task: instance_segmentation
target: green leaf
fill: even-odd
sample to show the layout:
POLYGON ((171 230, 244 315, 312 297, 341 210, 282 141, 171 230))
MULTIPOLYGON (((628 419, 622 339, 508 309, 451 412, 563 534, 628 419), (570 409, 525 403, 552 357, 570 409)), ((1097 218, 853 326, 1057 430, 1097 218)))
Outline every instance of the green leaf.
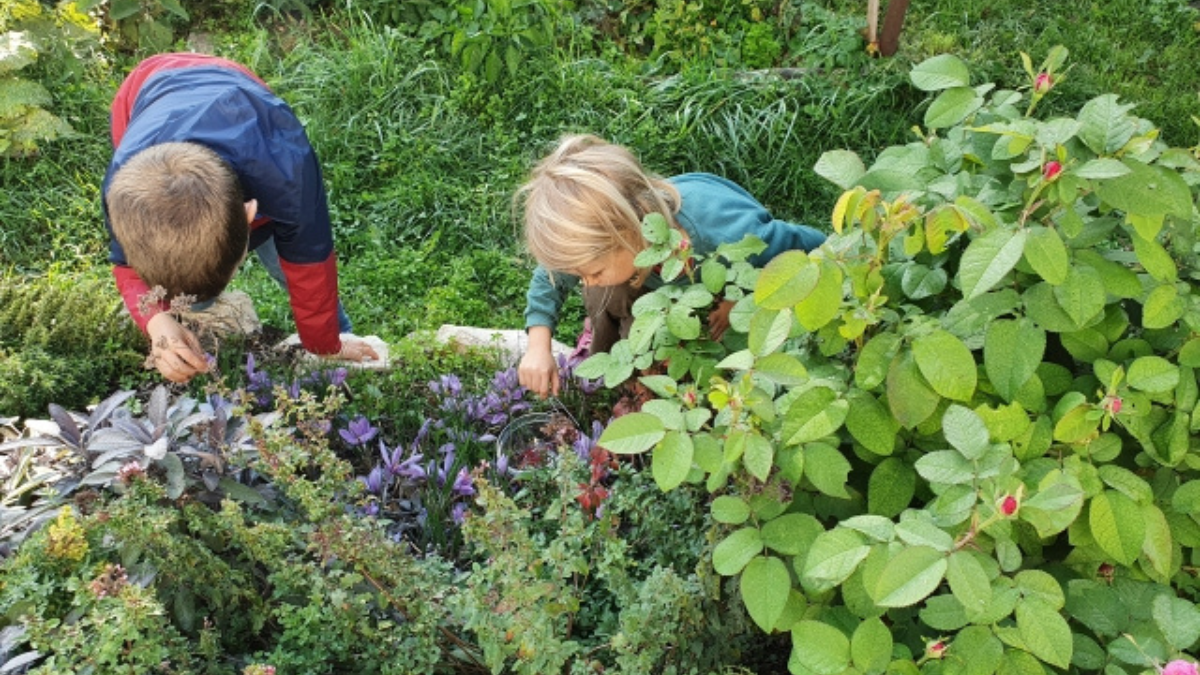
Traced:
POLYGON ((855 368, 855 384, 864 390, 871 391, 884 382, 887 376, 889 367, 902 341, 898 334, 890 332, 882 332, 871 338, 863 347, 859 353, 855 368))
POLYGON ((810 443, 804 447, 804 475, 821 493, 834 497, 846 499, 851 498, 845 487, 851 465, 838 449, 824 443, 810 443))
POLYGON ((932 268, 914 263, 906 265, 901 281, 901 288, 908 299, 917 300, 934 296, 942 292, 946 286, 948 280, 946 272, 940 268, 932 268))
POLYGON ((954 87, 944 91, 935 98, 926 111, 923 122, 928 129, 948 128, 959 123, 983 106, 985 100, 975 90, 969 87, 954 87))
POLYGON ((892 633, 880 618, 872 617, 861 622, 855 630, 851 639, 851 656, 854 667, 861 673, 865 675, 879 675, 886 670, 891 659, 894 643, 892 633))
POLYGON ((644 216, 641 223, 641 233, 648 243, 653 244, 662 245, 668 243, 670 229, 670 225, 666 219, 662 214, 655 212, 651 212, 644 216))
POLYGON ((672 335, 681 340, 695 340, 701 335, 701 324, 699 318, 694 313, 694 308, 676 304, 671 309, 666 316, 666 324, 672 335))
POLYGON ((1119 160, 1108 158, 1098 158, 1086 162, 1073 172, 1079 178, 1096 179, 1107 179, 1118 178, 1128 174, 1132 171, 1119 160))
POLYGON ((977 238, 969 244, 960 258, 959 277, 964 299, 970 299, 980 295, 991 289, 1005 277, 1022 257, 1027 235, 1025 231, 993 230, 977 238))
POLYGON ((1092 536, 1101 549, 1123 565, 1131 565, 1141 552, 1145 538, 1145 524, 1142 518, 1141 510, 1135 502, 1123 494, 1113 490, 1106 490, 1092 497, 1089 507, 1089 524, 1092 536))
POLYGON ((1193 602, 1164 593, 1156 596, 1152 604, 1151 613, 1154 621, 1173 650, 1188 650, 1200 637, 1200 611, 1193 602))
POLYGON ((802 620, 792 628, 792 658, 806 671, 815 675, 838 675, 848 667, 851 659, 850 640, 840 630, 826 623, 810 620, 802 620))
POLYGON ((889 458, 880 463, 872 472, 868 484, 868 513, 889 517, 895 517, 908 507, 915 493, 917 475, 913 468, 905 462, 896 458, 889 458))
POLYGON ((743 464, 749 473, 761 481, 766 481, 769 476, 773 466, 774 454, 774 449, 770 441, 756 431, 752 431, 746 435, 746 447, 742 458, 743 464))
POLYGON ((1161 244, 1155 241, 1145 239, 1135 233, 1131 238, 1137 260, 1151 277, 1161 282, 1170 283, 1176 282, 1178 278, 1178 269, 1173 259, 1161 244))
POLYGON ((790 250, 778 255, 767 264, 760 273, 754 291, 754 300, 762 309, 790 309, 810 294, 817 286, 822 270, 804 251, 790 250))
POLYGON ((723 523, 736 525, 745 522, 749 517, 750 509, 746 502, 740 498, 728 495, 717 496, 711 504, 711 510, 714 520, 723 523))
POLYGON ((1034 656, 1051 665, 1064 669, 1069 667, 1073 650, 1073 641, 1069 625, 1059 612, 1039 600, 1026 598, 1018 603, 1016 609, 1016 620, 1019 634, 1025 646, 1034 656))
POLYGON ((843 583, 855 570, 870 552, 870 546, 866 545, 861 534, 845 528, 836 528, 820 534, 813 542, 803 560, 804 568, 801 573, 802 581, 807 589, 812 592, 820 592, 831 589, 843 583))
POLYGON ((1145 217, 1160 217, 1164 215, 1174 215, 1181 218, 1189 218, 1192 207, 1190 188, 1180 175, 1171 169, 1147 165, 1131 158, 1127 158, 1121 161, 1131 171, 1126 175, 1112 179, 1095 181, 1096 193, 1103 201, 1125 213, 1145 217))
POLYGON ((1136 273, 1124 265, 1109 260, 1095 251, 1089 250, 1078 250, 1073 253, 1077 261, 1092 267, 1099 272, 1107 293, 1118 298, 1136 298, 1142 295, 1143 289, 1136 273))
POLYGON ((650 413, 637 412, 622 416, 613 421, 603 432, 597 442, 600 446, 616 454, 637 454, 647 451, 661 440, 667 433, 660 419, 650 413))
POLYGON ((1132 137, 1136 131, 1134 120, 1126 114, 1135 106, 1119 104, 1116 94, 1105 94, 1088 101, 1079 112, 1078 119, 1082 124, 1078 136, 1096 155, 1107 155, 1116 152, 1132 137))
POLYGON ((1054 610, 1062 609, 1065 604, 1065 594, 1061 585, 1053 576, 1042 570, 1029 569, 1020 571, 1014 579, 1017 588, 1021 593, 1023 597, 1036 599, 1042 602, 1054 610))
POLYGON ((848 393, 849 409, 845 424, 852 437, 872 453, 879 456, 887 456, 893 453, 899 426, 886 407, 871 394, 859 389, 853 389, 848 393))
POLYGON ((793 356, 780 352, 776 352, 757 359, 753 364, 754 372, 776 384, 787 387, 793 387, 805 383, 809 378, 807 370, 801 362, 793 356))
POLYGON ((986 571, 975 555, 967 551, 961 550, 953 553, 949 557, 946 577, 953 595, 962 605, 969 618, 978 617, 987 609, 992 597, 991 583, 986 571))
POLYGON ((952 450, 943 450, 925 453, 913 465, 919 474, 929 482, 943 485, 970 484, 975 481, 976 471, 974 464, 960 453, 952 450))
POLYGON ((946 398, 961 401, 968 401, 974 393, 977 382, 976 366, 972 353, 961 340, 945 330, 938 329, 914 340, 912 346, 913 355, 920 372, 936 393, 946 398))
POLYGON ((945 669, 942 671, 947 675, 993 675, 1001 666, 1005 649, 1004 645, 989 627, 976 625, 966 627, 955 636, 944 658, 945 669))
POLYGON ((929 92, 956 87, 965 87, 970 85, 970 79, 969 70, 964 62, 956 56, 949 54, 944 54, 928 59, 914 67, 910 74, 910 78, 916 88, 929 92))
POLYGON ((1170 524, 1161 510, 1153 503, 1141 504, 1143 517, 1146 527, 1146 534, 1142 549, 1142 559, 1149 563, 1148 575, 1164 584, 1168 583, 1176 569, 1173 563, 1174 553, 1174 543, 1170 524))
POLYGON ((1103 282, 1098 272, 1092 267, 1085 265, 1077 265, 1072 267, 1063 283, 1053 288, 1054 295, 1059 305, 1080 329, 1104 310, 1106 298, 1103 282))
POLYGON ((988 325, 983 352, 985 372, 992 385, 1004 400, 1010 402, 1014 400, 1017 394, 1035 373, 1038 365, 1042 362, 1046 343, 1045 331, 1027 321, 997 320, 988 325))
POLYGON ((885 564, 873 588, 869 588, 871 596, 880 607, 905 607, 913 605, 930 595, 942 581, 948 566, 947 555, 928 546, 911 546, 901 550, 885 564))
POLYGON ((810 331, 818 331, 840 314, 843 295, 843 274, 840 267, 831 260, 822 260, 819 266, 820 274, 816 287, 802 300, 795 307, 796 318, 803 327, 810 331))
POLYGON ((1161 393, 1173 391, 1179 382, 1180 376, 1178 367, 1160 356, 1144 356, 1135 359, 1128 369, 1126 380, 1131 387, 1150 393, 1161 393))
POLYGON ((823 153, 814 166, 815 173, 845 190, 851 189, 866 172, 865 166, 860 158, 856 153, 846 150, 831 150, 823 153))
MULTIPOLYGON (((219 488, 224 495, 229 498, 250 505, 255 506, 267 504, 267 500, 263 495, 253 488, 237 481, 227 476, 219 478, 219 488)), ((175 456, 172 452, 168 457, 175 456)))
POLYGON ((990 441, 988 429, 982 418, 973 411, 960 405, 955 404, 948 407, 943 417, 942 426, 943 432, 947 442, 969 460, 979 460, 990 447, 990 441))
POLYGON ((792 313, 789 309, 779 310, 770 310, 761 308, 752 315, 748 340, 748 347, 751 353, 759 357, 765 356, 777 350, 787 338, 792 325, 792 313))
POLYGON ((833 390, 823 386, 819 386, 806 390, 789 406, 783 421, 781 437, 786 445, 795 445, 809 442, 836 432, 842 425, 848 412, 849 404, 846 400, 839 398, 833 390))
POLYGON ((1038 226, 1029 228, 1028 238, 1024 250, 1024 255, 1026 260, 1030 265, 1044 280, 1053 285, 1062 284, 1067 278, 1070 266, 1070 258, 1066 247, 1056 230, 1044 227, 1038 226))
POLYGON ((816 518, 811 515, 802 513, 789 513, 769 520, 763 525, 761 533, 764 545, 782 555, 799 555, 808 550, 817 537, 824 532, 824 528, 816 518))
POLYGON ((1163 284, 1154 288, 1148 295, 1143 305, 1142 326, 1149 329, 1159 329, 1169 327, 1183 316, 1187 308, 1185 301, 1180 297, 1177 288, 1172 284, 1163 284))
POLYGON ((763 631, 770 633, 783 613, 792 587, 790 575, 784 562, 778 558, 766 556, 756 556, 745 566, 740 579, 740 589, 743 602, 752 619, 763 631))
POLYGON ((686 478, 691 469, 694 447, 690 436, 679 431, 668 431, 654 450, 652 462, 652 473, 656 483, 663 492, 669 491, 680 485, 686 478))
POLYGON ((133 16, 142 10, 139 0, 112 0, 109 6, 109 18, 115 21, 121 21, 133 16))
POLYGON ((911 352, 906 352, 899 355, 892 360, 887 376, 887 399, 888 405, 895 419, 906 429, 913 429, 933 414, 937 408, 940 398, 924 378, 911 352))
POLYGON ((763 544, 759 530, 754 527, 747 527, 735 531, 716 545, 713 550, 713 566, 715 571, 724 576, 732 576, 740 573, 750 560, 761 553, 763 549, 763 544))

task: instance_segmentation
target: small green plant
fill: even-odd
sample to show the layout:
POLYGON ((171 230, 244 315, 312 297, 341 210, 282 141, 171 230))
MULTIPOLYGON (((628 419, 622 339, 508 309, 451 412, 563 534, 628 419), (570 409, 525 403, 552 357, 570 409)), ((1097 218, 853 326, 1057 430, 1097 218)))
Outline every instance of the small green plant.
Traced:
POLYGON ((174 41, 175 24, 190 21, 189 14, 179 0, 75 0, 73 4, 83 13, 97 13, 102 16, 107 34, 119 46, 127 50, 141 49, 150 52, 168 51, 174 41))
POLYGON ((598 442, 616 453, 652 452, 653 475, 663 490, 700 482, 713 492, 712 517, 730 527, 711 552, 715 571, 736 578, 748 615, 764 632, 790 634, 792 673, 1011 672, 1051 668, 1135 673, 1190 658, 1200 637, 1195 576, 1200 457, 1194 438, 1199 408, 1200 302, 1195 290, 1200 156, 1159 142, 1157 128, 1111 94, 1093 98, 1073 117, 1035 118, 1038 103, 1063 81, 1066 50, 1058 46, 1036 70, 1025 56, 1028 81, 1022 92, 972 84, 965 63, 947 54, 916 65, 910 79, 920 89, 935 93, 915 142, 885 149, 869 168, 852 151, 827 151, 815 170, 845 190, 832 212, 836 235, 814 252, 787 251, 756 272, 693 259, 660 224, 647 219, 645 263, 662 260, 665 279, 685 272, 692 283, 660 290, 639 299, 629 338, 576 371, 614 384, 656 360, 670 358, 668 373, 638 378, 660 397, 610 424, 598 442), (731 334, 718 345, 701 337, 699 319, 710 296, 732 300, 731 334), (693 352, 688 367, 675 364, 682 349, 693 352))

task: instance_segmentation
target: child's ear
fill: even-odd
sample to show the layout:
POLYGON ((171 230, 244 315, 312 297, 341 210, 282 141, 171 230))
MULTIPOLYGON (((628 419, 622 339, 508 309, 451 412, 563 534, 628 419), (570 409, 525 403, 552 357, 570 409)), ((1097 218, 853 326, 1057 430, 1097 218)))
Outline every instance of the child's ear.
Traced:
POLYGON ((257 217, 257 199, 251 199, 245 202, 245 210, 248 225, 257 217))

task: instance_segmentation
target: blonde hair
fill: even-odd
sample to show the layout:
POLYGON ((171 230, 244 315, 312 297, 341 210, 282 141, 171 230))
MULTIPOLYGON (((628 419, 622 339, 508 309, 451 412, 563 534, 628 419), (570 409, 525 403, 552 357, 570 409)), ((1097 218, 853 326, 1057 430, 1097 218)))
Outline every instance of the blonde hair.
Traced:
POLYGON ((199 302, 218 296, 228 283, 245 255, 249 239, 249 227, 240 183, 232 167, 212 150, 194 143, 172 142, 152 146, 137 153, 115 173, 105 196, 109 218, 115 237, 125 252, 127 262, 149 286, 163 286, 169 299, 181 295, 194 295, 199 302))
POLYGON ((529 253, 548 271, 572 273, 604 256, 624 249, 636 253, 647 246, 640 229, 642 218, 649 213, 659 212, 672 224, 681 199, 677 189, 661 177, 648 173, 629 150, 592 135, 570 135, 561 139, 555 149, 537 165, 530 178, 515 194, 514 207, 523 207, 524 237, 529 253))

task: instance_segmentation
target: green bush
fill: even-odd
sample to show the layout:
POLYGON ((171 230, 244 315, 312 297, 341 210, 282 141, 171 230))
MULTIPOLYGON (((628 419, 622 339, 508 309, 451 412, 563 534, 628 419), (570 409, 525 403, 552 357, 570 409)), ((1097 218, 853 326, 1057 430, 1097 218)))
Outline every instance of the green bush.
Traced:
POLYGON ((44 276, 7 275, 0 286, 0 409, 6 414, 22 416, 44 416, 49 403, 53 402, 70 407, 82 407, 89 402, 109 394, 120 379, 138 377, 143 359, 144 339, 124 311, 120 298, 107 280, 84 275, 53 272, 44 276))
POLYGON ((617 383, 656 360, 669 360, 666 374, 638 378, 660 397, 612 423, 598 442, 617 453, 653 452, 652 472, 662 490, 699 482, 715 493, 711 516, 730 527, 711 553, 716 572, 738 579, 742 602, 764 632, 790 634, 792 673, 1042 672, 1046 669, 1135 673, 1193 654, 1200 635, 1195 566, 1200 560, 1200 448, 1193 435, 1200 426, 1200 297, 1195 286, 1200 152, 1162 144, 1157 128, 1111 94, 1090 99, 1073 117, 1035 118, 1040 103, 1062 80, 1066 50, 1058 46, 1036 70, 1025 56, 1027 79, 1020 92, 971 83, 967 65, 947 54, 914 67, 912 84, 937 95, 926 109, 919 141, 885 149, 870 166, 850 151, 828 151, 815 170, 845 190, 832 212, 836 235, 815 252, 784 252, 759 272, 739 260, 763 246, 754 240, 718 249, 718 256, 686 267, 663 222, 647 218, 645 263, 662 262, 665 275, 690 277, 639 299, 629 338, 579 366, 577 374, 617 383), (715 297, 732 301, 731 332, 717 345, 703 336, 700 319, 715 297))

